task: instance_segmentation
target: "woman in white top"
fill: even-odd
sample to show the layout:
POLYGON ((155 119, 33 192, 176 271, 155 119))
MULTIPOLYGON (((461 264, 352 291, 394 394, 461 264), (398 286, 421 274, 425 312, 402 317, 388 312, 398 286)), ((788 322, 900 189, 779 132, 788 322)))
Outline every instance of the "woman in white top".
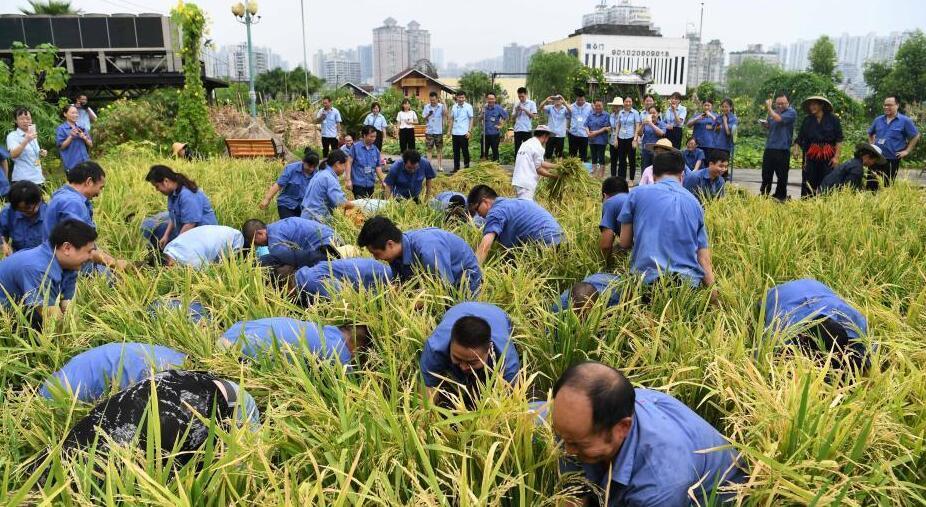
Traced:
POLYGON ((403 153, 408 150, 415 150, 415 132, 414 128, 418 121, 417 113, 411 109, 410 100, 404 99, 401 104, 401 109, 397 115, 397 119, 399 134, 400 152, 403 153))
POLYGON ((23 181, 30 181, 41 186, 45 181, 41 165, 41 158, 47 155, 46 150, 40 149, 37 139, 38 135, 32 122, 31 113, 28 109, 20 107, 14 110, 14 117, 16 128, 8 134, 6 140, 7 148, 13 161, 12 182, 23 181))

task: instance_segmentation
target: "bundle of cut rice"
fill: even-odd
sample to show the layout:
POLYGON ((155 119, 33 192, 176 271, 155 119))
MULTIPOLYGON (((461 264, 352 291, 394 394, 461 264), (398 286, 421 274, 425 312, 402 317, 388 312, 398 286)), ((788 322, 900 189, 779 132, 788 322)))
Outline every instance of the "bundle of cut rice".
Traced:
POLYGON ((560 202, 564 196, 577 197, 594 197, 600 190, 600 182, 590 175, 581 160, 577 158, 565 158, 551 171, 559 177, 553 179, 545 178, 541 181, 537 192, 538 196, 548 199, 551 203, 560 202))
POLYGON ((500 195, 508 196, 514 193, 511 183, 511 174, 496 162, 482 162, 461 170, 446 178, 437 178, 436 183, 437 191, 451 190, 466 194, 474 187, 481 184, 488 185, 500 195))

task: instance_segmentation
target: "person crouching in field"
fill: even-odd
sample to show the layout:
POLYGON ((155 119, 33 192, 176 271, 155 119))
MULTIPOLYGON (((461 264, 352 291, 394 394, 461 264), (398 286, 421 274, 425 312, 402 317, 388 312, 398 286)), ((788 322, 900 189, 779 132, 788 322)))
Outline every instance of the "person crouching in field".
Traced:
POLYGON ((270 186, 259 204, 259 208, 263 210, 267 208, 275 195, 279 194, 277 201, 278 216, 281 220, 290 217, 300 217, 302 210, 302 203, 308 183, 314 175, 318 167, 319 161, 318 155, 312 151, 307 149, 301 161, 297 161, 286 165, 278 179, 270 186))
POLYGON ((621 177, 612 176, 605 179, 602 183, 602 195, 603 203, 601 220, 599 226, 600 233, 599 242, 599 248, 605 261, 605 266, 610 267, 613 263, 613 251, 615 239, 620 235, 620 224, 618 218, 623 207, 627 200, 629 190, 627 181, 621 177))
POLYGON ((149 170, 145 178, 156 190, 167 197, 167 221, 156 224, 154 228, 150 229, 150 222, 146 221, 147 227, 143 227, 143 233, 148 240, 159 249, 163 250, 166 245, 181 234, 201 225, 218 225, 218 221, 209 199, 194 181, 164 165, 154 165, 149 170))
POLYGON ((476 257, 480 265, 485 261, 494 242, 498 241, 502 246, 508 249, 523 245, 536 244, 552 247, 558 245, 562 241, 563 229, 550 213, 532 200, 500 198, 494 190, 486 185, 477 185, 470 192, 467 199, 467 205, 471 215, 477 215, 485 219, 483 230, 484 236, 476 251, 476 257))
POLYGON ((460 237, 448 231, 436 228, 426 228, 408 231, 404 233, 390 220, 381 216, 376 216, 366 222, 359 233, 357 243, 362 248, 367 248, 371 255, 378 260, 389 262, 394 276, 403 281, 411 279, 415 274, 415 270, 420 269, 438 276, 451 287, 464 288, 474 294, 479 294, 482 282, 482 273, 471 247, 460 237))
POLYGON ((580 316, 585 315, 598 301, 603 296, 607 297, 606 307, 611 307, 620 304, 621 290, 615 285, 621 280, 618 275, 607 273, 595 273, 574 284, 568 289, 562 292, 558 301, 553 310, 558 313, 572 308, 580 316))
POLYGON ((393 163, 383 181, 386 198, 407 199, 412 199, 415 203, 419 203, 419 196, 424 185, 425 191, 424 198, 426 202, 430 198, 432 191, 432 180, 437 176, 430 162, 422 157, 418 151, 412 149, 403 152, 402 158, 393 163))
POLYGON ((166 245, 160 259, 166 267, 186 266, 196 269, 201 269, 211 263, 215 263, 240 251, 244 245, 244 238, 240 231, 227 226, 215 225, 204 225, 189 230, 181 234, 175 239, 166 245))
MULTIPOLYGON (((245 222, 241 230, 247 248, 258 247, 268 247, 269 254, 279 259, 285 257, 286 251, 293 251, 294 257, 305 259, 292 265, 299 267, 313 265, 318 262, 331 258, 339 258, 340 256, 336 248, 339 244, 334 230, 328 226, 316 221, 299 217, 291 217, 269 224, 257 219, 250 219, 245 222)), ((267 262, 261 258, 262 265, 267 262)))
POLYGON ((9 204, 0 211, 0 243, 4 256, 9 256, 15 251, 33 248, 40 245, 44 240, 44 221, 46 209, 46 204, 42 198, 42 192, 39 186, 29 181, 24 181, 15 182, 10 188, 8 196, 9 204))
POLYGON ((736 453, 722 434, 682 402, 663 392, 634 387, 622 373, 612 367, 596 362, 584 362, 569 367, 553 386, 552 426, 567 456, 561 463, 562 472, 580 472, 586 480, 586 489, 592 488, 578 504, 609 506, 681 506, 719 504, 732 499, 732 493, 719 489, 746 481, 746 474, 736 453))
POLYGON ((366 325, 349 325, 337 326, 325 325, 283 317, 272 317, 248 321, 240 321, 231 326, 220 338, 219 345, 226 349, 239 348, 242 355, 252 359, 270 354, 276 350, 283 351, 288 347, 295 353, 306 352, 320 359, 332 360, 345 366, 373 343, 366 325))
POLYGON ((870 366, 870 359, 864 338, 867 333, 867 320, 859 311, 837 295, 831 288, 814 279, 801 279, 783 283, 768 290, 764 302, 764 321, 766 333, 781 336, 787 345, 793 345, 803 352, 819 360, 826 359, 828 353, 832 353, 830 360, 831 367, 837 369, 847 364, 854 369, 864 371, 870 366))
POLYGON ((319 298, 329 299, 332 292, 337 292, 347 285, 357 289, 363 288, 370 289, 389 283, 393 276, 390 266, 369 258, 349 258, 323 261, 311 266, 297 268, 293 266, 284 265, 274 268, 273 275, 281 287, 301 306, 307 307, 319 298))
POLYGON ((875 191, 880 187, 879 177, 883 177, 889 162, 883 155, 880 147, 866 143, 859 143, 856 147, 853 158, 835 168, 823 178, 819 188, 820 193, 836 191, 842 188, 849 188, 860 191, 864 188, 875 191))
POLYGON ((302 218, 306 218, 324 222, 331 218, 331 212, 336 208, 353 209, 354 205, 347 200, 340 183, 339 178, 347 169, 349 161, 348 157, 343 151, 333 150, 328 156, 324 167, 320 167, 308 184, 302 202, 302 218))
POLYGON ((454 391, 471 410, 489 378, 489 373, 498 366, 499 372, 507 383, 514 384, 518 379, 521 366, 517 350, 511 338, 512 324, 507 314, 495 305, 477 302, 463 302, 450 308, 426 342, 420 358, 421 373, 429 398, 441 406, 453 406, 454 391))
POLYGON ((546 126, 540 125, 534 130, 533 137, 522 143, 517 153, 512 178, 512 184, 519 199, 533 200, 540 177, 556 178, 557 176, 549 171, 556 165, 544 160, 545 147, 553 132, 546 126))
POLYGON ((708 163, 707 167, 692 172, 684 177, 683 181, 684 187, 702 203, 708 199, 719 198, 723 196, 725 187, 725 181, 724 176, 727 172, 729 167, 729 154, 722 150, 713 150, 708 156, 708 163))

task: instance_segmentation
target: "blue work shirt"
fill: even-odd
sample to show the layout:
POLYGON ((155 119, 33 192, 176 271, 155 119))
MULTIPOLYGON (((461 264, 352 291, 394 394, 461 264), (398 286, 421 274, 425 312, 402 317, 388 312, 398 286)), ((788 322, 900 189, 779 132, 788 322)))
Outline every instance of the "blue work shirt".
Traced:
POLYGON ((331 245, 336 232, 330 227, 317 221, 300 217, 291 217, 267 224, 267 245, 269 249, 284 248, 295 250, 316 251, 327 245, 331 245))
MULTIPOLYGON (((599 130, 606 127, 610 127, 610 115, 603 111, 599 113, 592 113, 589 117, 586 123, 587 128, 591 131, 599 130)), ((609 136, 607 131, 606 131, 589 138, 589 143, 595 145, 607 145, 609 136)))
POLYGON ((684 187, 696 197, 700 201, 705 198, 711 198, 722 197, 724 192, 725 180, 723 176, 719 176, 715 179, 711 180, 708 168, 706 167, 691 173, 684 178, 684 187))
POLYGON ((693 125, 692 134, 700 148, 706 149, 710 149, 714 148, 716 143, 715 126, 715 120, 708 116, 705 117, 699 117, 693 125))
POLYGON ((561 242, 563 231, 561 227, 552 215, 545 209, 533 201, 519 199, 497 198, 485 218, 484 234, 496 233, 496 240, 505 247, 509 248, 535 242, 550 245, 556 245, 561 242))
MULTIPOLYGON (((77 137, 73 137, 71 142, 66 148, 62 148, 62 143, 69 137, 72 127, 69 123, 65 122, 57 127, 56 132, 56 143, 59 148, 59 154, 65 171, 68 171, 79 164, 90 159, 87 147, 83 139, 77 137)), ((88 137, 90 133, 85 133, 88 137)))
POLYGON ((398 198, 416 199, 421 192, 424 181, 433 179, 437 176, 430 163, 426 158, 421 158, 418 167, 414 172, 410 172, 405 169, 404 161, 400 158, 394 162, 385 178, 385 183, 391 187, 393 195, 398 198))
POLYGON ((662 119, 665 123, 667 128, 671 127, 680 129, 684 127, 687 116, 687 108, 680 104, 677 107, 677 113, 672 111, 671 106, 667 106, 667 109, 662 114, 662 119), (677 118, 681 119, 681 123, 676 122, 677 118))
POLYGON ((819 320, 830 318, 843 326, 850 338, 857 339, 867 334, 867 320, 860 312, 834 293, 832 289, 817 280, 809 279, 798 279, 770 288, 766 295, 765 308, 765 330, 782 333, 791 328, 806 327, 819 320))
POLYGON ((340 329, 335 326, 323 326, 316 323, 281 317, 271 317, 262 319, 237 322, 223 334, 222 341, 226 346, 234 346, 240 342, 243 355, 254 358, 270 351, 275 342, 281 349, 288 345, 297 353, 305 346, 311 354, 324 359, 333 359, 342 364, 348 364, 353 356, 348 349, 340 329))
POLYGON ((611 229, 616 235, 620 235, 620 224, 618 218, 629 196, 629 193, 618 193, 606 199, 603 203, 601 220, 599 226, 600 229, 611 229))
POLYGON ((367 126, 371 126, 375 129, 380 132, 384 132, 387 126, 387 121, 384 115, 380 113, 375 114, 371 112, 366 116, 364 120, 363 125, 367 126))
POLYGON ((218 225, 203 225, 189 230, 179 235, 165 246, 163 254, 179 265, 200 269, 208 264, 216 262, 241 250, 244 244, 243 234, 238 230, 230 227, 218 225))
POLYGON ((210 315, 208 310, 198 301, 192 301, 187 305, 181 299, 173 298, 167 299, 160 299, 153 302, 147 307, 148 314, 153 318, 157 316, 158 312, 171 312, 182 311, 194 325, 204 321, 210 322, 210 315))
POLYGON ((437 228, 424 228, 405 232, 402 237, 402 255, 391 263, 393 275, 401 280, 406 280, 413 276, 415 267, 437 275, 448 284, 458 288, 465 276, 468 288, 474 294, 480 290, 482 279, 482 273, 472 249, 469 244, 453 233, 437 228))
POLYGON ((338 124, 342 122, 342 119, 339 110, 332 106, 330 110, 321 109, 316 115, 316 119, 323 118, 321 124, 321 137, 334 138, 338 137, 338 124))
MULTIPOLYGON (((11 161, 12 167, 11 179, 13 182, 25 180, 41 185, 46 182, 41 169, 41 150, 37 139, 34 139, 27 143, 19 155, 11 161)), ((6 145, 7 149, 10 153, 22 143, 27 135, 26 131, 17 128, 8 133, 6 140, 6 145)))
POLYGON ((352 159, 351 166, 351 181, 353 185, 361 187, 375 187, 377 178, 376 170, 381 164, 381 157, 380 150, 373 143, 369 147, 362 143, 354 143, 349 155, 352 159))
POLYGON ((723 119, 724 115, 718 115, 715 121, 714 131, 715 135, 714 143, 712 147, 718 149, 729 152, 733 151, 734 143, 734 136, 738 123, 738 119, 735 114, 731 112, 727 117, 727 123, 730 130, 729 135, 725 130, 723 126, 723 119))
POLYGON ((631 139, 635 136, 637 124, 642 123, 642 118, 639 112, 634 109, 626 110, 622 109, 617 113, 612 113, 611 116, 612 129, 617 130, 617 139, 631 139))
POLYGON ((47 206, 44 227, 45 239, 49 237, 55 225, 66 219, 76 219, 96 228, 93 217, 94 209, 91 201, 69 184, 64 184, 54 192, 47 206))
POLYGON ((344 284, 351 286, 357 289, 362 287, 368 289, 374 288, 379 284, 386 284, 392 279, 392 271, 389 266, 370 258, 347 258, 325 261, 321 262, 310 267, 303 267, 295 272, 295 285, 304 293, 325 298, 330 298, 329 290, 339 291, 344 284))
POLYGON ((789 150, 792 144, 794 126, 797 116, 795 109, 790 107, 783 112, 779 113, 781 117, 781 121, 775 121, 770 114, 767 118, 769 128, 767 140, 765 148, 776 150, 789 150))
POLYGON ((694 150, 687 150, 687 149, 682 152, 686 162, 686 167, 693 169, 700 159, 702 166, 706 164, 706 159, 704 151, 699 148, 695 148, 694 150))
MULTIPOLYGON (((617 275, 606 273, 597 273, 588 276, 581 281, 594 286, 599 295, 605 294, 608 298, 606 307, 610 307, 618 305, 620 301, 621 292, 615 285, 621 278, 617 275)), ((554 309, 558 312, 571 307, 571 288, 561 292, 559 306, 554 309)), ((622 196, 627 194, 618 194, 622 196)))
POLYGON ((619 223, 629 223, 633 225, 633 238, 631 272, 644 276, 644 282, 649 284, 665 273, 675 273, 689 280, 693 286, 699 286, 705 274, 697 259, 697 250, 709 247, 703 209, 697 199, 673 178, 665 178, 654 184, 636 187, 630 194, 618 218, 619 223))
POLYGON ((876 136, 874 144, 880 148, 884 157, 889 160, 898 160, 897 153, 905 149, 910 139, 918 135, 918 131, 914 123, 908 116, 899 113, 892 121, 888 122, 885 115, 878 116, 874 121, 868 130, 868 134, 876 136))
POLYGON ((481 318, 487 322, 491 331, 491 339, 494 354, 490 354, 486 367, 493 368, 496 361, 502 361, 502 376, 508 383, 515 383, 520 369, 520 362, 517 350, 511 339, 512 324, 507 314, 500 308, 492 304, 477 302, 462 302, 450 308, 425 343, 420 360, 420 367, 425 386, 436 387, 441 383, 442 376, 465 384, 469 374, 452 363, 450 356, 451 331, 457 320, 464 317, 473 316, 481 318))
POLYGON ((179 234, 182 227, 187 224, 192 224, 197 227, 201 225, 218 225, 218 221, 209 199, 201 189, 195 192, 184 186, 179 186, 177 190, 170 194, 167 199, 167 207, 173 227, 171 240, 179 234))
MULTIPOLYGON (((8 194, 10 187, 10 180, 9 182, 7 171, 0 169, 0 196, 5 196, 8 194)), ((0 145, 0 164, 4 161, 8 161, 7 163, 8 167, 13 168, 14 163, 11 159, 10 155, 2 145, 0 145)))
MULTIPOLYGON (((632 426, 612 463, 600 464, 582 464, 585 479, 611 492, 604 505, 610 507, 627 506, 687 507, 693 503, 689 498, 690 489, 701 505, 706 505, 716 484, 722 486, 746 481, 746 474, 739 466, 735 450, 728 448, 704 453, 708 449, 730 446, 727 440, 712 426, 679 400, 663 393, 636 387, 632 426)), ((721 502, 731 495, 719 495, 721 502)))
POLYGON ((557 107, 553 105, 548 105, 543 108, 545 114, 547 117, 547 125, 552 132, 554 137, 565 137, 567 132, 567 125, 568 111, 565 106, 557 107))
POLYGON ((75 356, 49 378, 40 390, 40 395, 51 399, 51 390, 59 386, 82 401, 91 402, 104 396, 110 386, 116 385, 120 391, 138 382, 148 378, 154 373, 171 369, 181 369, 186 359, 186 354, 164 346, 128 342, 130 343, 110 343, 92 348, 75 356))
POLYGON ((306 174, 303 161, 296 161, 285 166, 276 183, 281 189, 277 199, 277 204, 282 207, 290 209, 296 209, 300 207, 308 184, 314 175, 314 170, 311 174, 306 174))
POLYGON ((436 195, 430 202, 431 207, 440 211, 446 211, 451 206, 451 199, 455 196, 462 197, 464 208, 466 205, 466 195, 459 192, 449 191, 444 191, 436 195))
POLYGON ((484 131, 485 135, 499 135, 499 130, 498 125, 500 121, 508 119, 508 114, 506 110, 496 103, 493 107, 485 107, 483 113, 484 131))
POLYGON ((593 108, 591 104, 587 102, 581 106, 576 103, 571 104, 571 110, 569 113, 570 122, 569 133, 575 137, 580 137, 584 138, 588 137, 588 133, 586 129, 589 118, 593 112, 593 108))
POLYGON ((346 202, 346 197, 341 187, 338 177, 330 167, 324 170, 318 171, 309 183, 302 204, 302 217, 320 221, 324 221, 331 217, 331 211, 346 202))
POLYGON ((443 122, 445 111, 445 105, 439 102, 437 105, 433 106, 429 103, 424 106, 421 117, 426 119, 426 134, 433 135, 443 135, 443 122))
POLYGON ((8 308, 14 303, 29 307, 44 306, 55 306, 60 295, 62 300, 72 300, 76 288, 77 272, 63 269, 56 257, 51 244, 45 242, 31 249, 21 250, 0 261, 0 303, 8 308))
POLYGON ((474 112, 472 106, 468 103, 464 102, 462 106, 455 104, 452 106, 450 114, 452 123, 452 135, 464 135, 468 133, 470 128, 470 121, 474 116, 474 112))
POLYGON ((38 246, 44 241, 45 237, 44 221, 46 213, 47 203, 40 202, 36 215, 31 218, 26 217, 22 212, 14 210, 7 204, 0 212, 0 234, 11 246, 14 251, 24 250, 38 246))
POLYGON ((651 143, 655 143, 662 137, 655 132, 654 126, 665 132, 666 128, 665 122, 661 120, 657 120, 654 124, 644 123, 642 129, 641 142, 644 146, 651 143))
POLYGON ((523 104, 519 101, 515 102, 511 114, 515 121, 513 129, 516 132, 531 132, 533 127, 531 114, 537 115, 537 109, 536 102, 527 98, 523 104), (518 109, 520 106, 521 110, 518 109))

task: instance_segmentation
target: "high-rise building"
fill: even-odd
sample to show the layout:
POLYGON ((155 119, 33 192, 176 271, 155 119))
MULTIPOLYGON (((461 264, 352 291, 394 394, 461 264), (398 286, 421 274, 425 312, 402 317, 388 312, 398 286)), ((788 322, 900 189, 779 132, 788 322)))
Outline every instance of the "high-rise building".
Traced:
POLYGON ((722 86, 725 82, 725 67, 724 63, 725 57, 725 52, 721 43, 718 39, 714 39, 702 46, 699 57, 700 77, 700 82, 710 81, 722 86))
POLYGON ((324 70, 325 54, 323 50, 320 49, 312 55, 312 65, 311 72, 316 76, 320 76, 323 74, 324 70))
MULTIPOLYGON (((224 46, 217 54, 217 59, 226 61, 227 65, 217 65, 217 67, 227 69, 227 77, 232 81, 248 81, 249 77, 249 67, 247 43, 238 43, 240 44, 224 46)), ((255 76, 264 73, 273 68, 275 63, 281 66, 282 59, 268 48, 254 47, 253 52, 255 76)))
POLYGON ((510 72, 515 73, 522 72, 526 69, 526 65, 524 61, 524 47, 515 43, 511 43, 511 44, 503 48, 503 72, 510 72))
POLYGON ((415 21, 411 21, 406 28, 401 27, 395 19, 390 17, 384 20, 384 25, 373 30, 373 85, 379 87, 389 86, 386 80, 404 70, 420 60, 431 60, 430 32, 420 28, 420 24, 415 21))
POLYGON ((360 66, 360 83, 369 83, 373 77, 373 49, 372 45, 362 45, 357 47, 357 55, 360 66))
POLYGON ((619 0, 617 4, 610 6, 607 5, 607 0, 601 0, 601 3, 597 5, 594 12, 583 15, 582 26, 587 27, 595 25, 628 25, 643 26, 658 31, 652 24, 649 8, 644 6, 637 6, 630 4, 630 0, 619 0))
POLYGON ((439 70, 443 70, 446 64, 445 59, 445 53, 443 48, 432 48, 431 53, 431 61, 435 66, 439 70))
POLYGON ((361 80, 361 74, 360 63, 346 58, 332 58, 326 60, 324 64, 324 73, 320 76, 325 80, 327 85, 331 87, 337 87, 345 83, 350 82, 356 84, 360 84, 361 80))
POLYGON ((781 66, 781 61, 777 51, 764 51, 761 44, 747 45, 747 50, 743 51, 734 51, 730 53, 729 66, 739 65, 745 60, 749 59, 762 61, 769 64, 777 66, 781 66))
POLYGON ((408 41, 408 60, 410 66, 421 60, 430 60, 431 56, 430 31, 422 30, 419 23, 414 20, 408 23, 406 32, 408 41))

